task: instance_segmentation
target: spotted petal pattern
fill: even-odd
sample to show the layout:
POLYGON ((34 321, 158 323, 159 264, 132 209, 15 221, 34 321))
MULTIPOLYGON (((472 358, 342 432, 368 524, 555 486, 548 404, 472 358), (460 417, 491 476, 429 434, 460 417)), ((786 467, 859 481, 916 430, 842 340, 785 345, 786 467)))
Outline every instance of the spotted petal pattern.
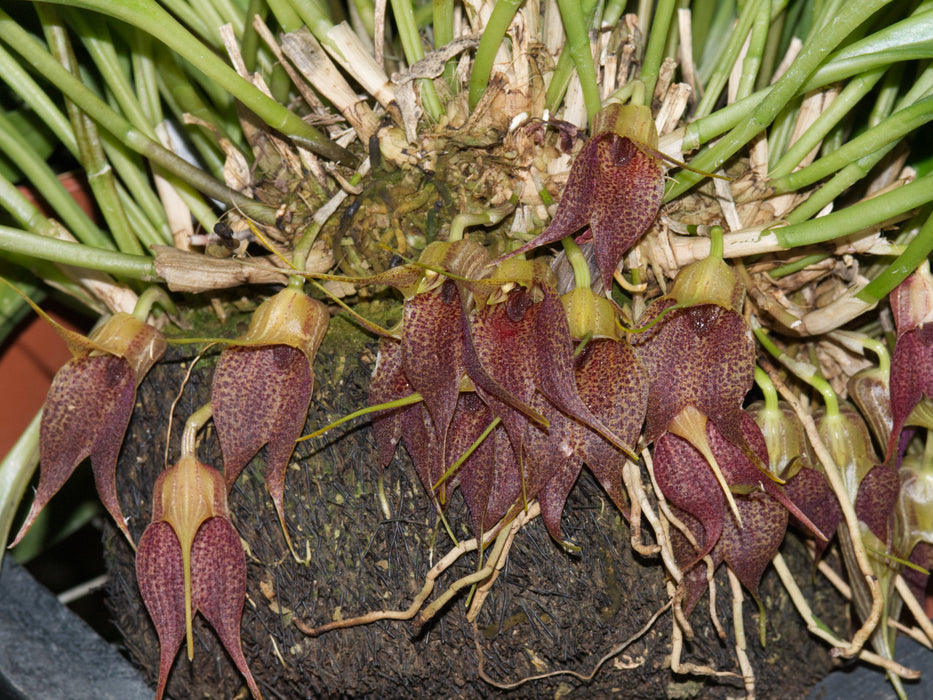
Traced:
POLYGON ((228 492, 244 468, 263 446, 267 444, 265 477, 267 486, 280 518, 284 524, 283 507, 285 476, 289 460, 304 426, 313 386, 313 375, 306 355, 299 349, 286 345, 229 347, 221 355, 214 373, 212 391, 213 417, 223 453, 226 483, 228 492))
POLYGON ((90 456, 97 490, 102 502, 127 538, 131 540, 117 496, 115 480, 117 461, 126 429, 132 413, 136 394, 136 377, 127 360, 113 355, 96 355, 71 359, 55 376, 44 407, 40 427, 40 479, 34 500, 26 519, 13 543, 19 542, 43 508, 69 478, 80 462, 90 456))
MULTIPOLYGON (((692 307, 672 310, 648 331, 632 335, 632 345, 647 374, 649 386, 648 405, 644 433, 645 440, 654 441, 665 431, 672 420, 687 406, 692 406, 709 419, 734 445, 742 445, 742 403, 753 382, 755 355, 754 343, 747 325, 741 315, 716 304, 700 304, 692 307)), ((668 298, 662 298, 649 306, 642 317, 641 326, 645 327, 675 302, 668 298)))
MULTIPOLYGON (((685 580, 685 611, 689 612, 706 588, 706 572, 699 560, 708 553, 716 564, 723 560, 756 598, 761 575, 783 539, 790 514, 796 515, 811 530, 817 529, 797 503, 791 500, 781 487, 765 477, 740 449, 727 440, 713 423, 706 426, 709 445, 734 495, 741 523, 726 505, 724 496, 704 456, 685 439, 666 433, 655 443, 654 470, 659 487, 696 540, 698 547, 692 546, 682 534, 672 538, 676 559, 685 573, 692 572, 685 580)), ((767 450, 763 436, 751 417, 743 413, 740 426, 745 440, 763 461, 767 462, 767 450)))
MULTIPOLYGON (((200 611, 214 629, 223 645, 246 680, 255 699, 262 697, 244 657, 240 639, 240 621, 245 600, 247 576, 244 553, 237 532, 226 517, 213 517, 203 523, 194 540, 191 553, 192 589, 192 616, 200 611)), ((159 679, 155 700, 162 698, 172 665, 186 633, 183 559, 181 545, 172 527, 165 521, 156 521, 148 527, 140 541, 137 556, 137 578, 142 598, 156 627, 160 645, 159 679)))
POLYGON ((592 239, 598 267, 606 290, 610 287, 614 271, 625 252, 632 247, 652 224, 660 207, 664 190, 663 170, 657 158, 642 150, 634 140, 607 130, 592 137, 576 156, 555 216, 548 228, 538 237, 509 255, 516 255, 575 234, 588 227, 576 240, 583 242, 592 239))

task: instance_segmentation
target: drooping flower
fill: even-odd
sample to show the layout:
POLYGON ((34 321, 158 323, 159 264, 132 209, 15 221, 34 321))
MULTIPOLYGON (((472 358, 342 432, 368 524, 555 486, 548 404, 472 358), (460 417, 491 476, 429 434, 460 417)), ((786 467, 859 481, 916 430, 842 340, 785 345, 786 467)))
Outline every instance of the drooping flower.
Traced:
POLYGON ((610 289, 614 272, 623 255, 651 226, 661 205, 664 189, 663 171, 657 150, 658 136, 649 108, 644 106, 612 104, 600 111, 594 120, 593 134, 575 158, 554 219, 542 234, 508 255, 516 255, 579 233, 578 242, 593 241, 597 263, 605 290, 610 289))
MULTIPOLYGON (((420 268, 421 279, 404 302, 399 345, 399 367, 411 389, 423 397, 423 407, 413 407, 405 412, 405 420, 413 421, 412 430, 426 430, 426 443, 414 449, 423 453, 418 470, 426 489, 431 492, 445 470, 446 447, 466 370, 464 355, 466 345, 464 320, 470 303, 470 290, 455 283, 454 279, 475 280, 488 273, 485 269, 490 258, 484 247, 472 241, 461 240, 449 242, 435 242, 423 251, 418 263, 433 269, 420 268), (441 271, 449 272, 453 278, 445 276, 441 271)), ((413 436, 406 440, 406 446, 412 454, 411 444, 425 441, 413 436)), ((440 503, 446 503, 446 485, 441 484, 439 496, 440 503)))
POLYGON ((97 491, 101 501, 129 541, 133 541, 125 522, 116 491, 115 477, 117 461, 134 405, 137 388, 147 372, 164 354, 167 343, 159 330, 128 313, 117 313, 88 338, 52 322, 54 327, 67 343, 74 357, 56 373, 45 402, 40 427, 40 478, 33 504, 11 547, 20 541, 42 509, 69 478, 79 463, 90 456, 97 491))
MULTIPOLYGON (((930 273, 928 260, 890 294, 890 302, 897 330, 897 339, 891 360, 890 391, 893 424, 886 451, 886 463, 891 464, 895 454, 902 454, 908 439, 901 440, 906 427, 917 425, 933 430, 933 277, 930 273)), ((905 434, 910 435, 914 431, 910 430, 905 434)))
MULTIPOLYGON (((374 406, 397 400, 414 393, 401 368, 401 346, 398 340, 384 337, 379 339, 376 363, 369 385, 369 405, 374 406)), ((402 434, 403 413, 413 407, 407 406, 378 411, 370 417, 378 452, 378 461, 381 469, 385 469, 391 461, 402 434)))
MULTIPOLYGON (((516 508, 524 507, 562 469, 565 473, 562 481, 572 483, 564 464, 583 434, 572 436, 564 431, 576 430, 567 421, 574 422, 597 435, 625 455, 633 456, 623 437, 590 409, 581 397, 574 368, 573 345, 564 308, 549 278, 550 271, 542 263, 510 260, 502 264, 492 280, 501 282, 512 279, 488 298, 473 316, 465 354, 467 372, 477 393, 493 414, 502 421, 512 446, 516 461, 520 465, 523 502, 516 504, 516 508), (546 414, 552 415, 557 423, 552 424, 546 414)), ((558 489, 556 481, 547 503, 551 510, 546 521, 553 534, 558 532, 559 515, 563 502, 557 494, 570 487, 565 482, 558 489), (555 511, 557 499, 561 507, 555 511)))
MULTIPOLYGON (((506 430, 500 423, 485 438, 480 441, 458 469, 451 482, 459 486, 470 513, 474 534, 479 537, 502 519, 520 498, 522 490, 522 475, 506 430)), ((447 464, 452 465, 473 446, 490 427, 494 418, 490 409, 475 392, 462 392, 459 398, 457 411, 454 417, 455 430, 451 431, 447 446, 447 464)))
MULTIPOLYGON (((398 340, 383 338, 370 388, 370 405, 398 400, 415 391, 425 399, 423 403, 387 409, 374 415, 373 424, 382 466, 387 464, 399 439, 406 445, 422 483, 430 493, 436 490, 439 504, 446 504, 446 490, 461 486, 477 532, 483 531, 511 511, 526 505, 553 476, 555 443, 526 442, 526 428, 530 423, 548 427, 541 410, 558 411, 558 420, 572 420, 600 435, 617 449, 628 450, 617 433, 600 421, 581 400, 575 380, 571 341, 564 309, 548 277, 550 272, 541 262, 507 261, 489 278, 462 276, 458 269, 455 279, 439 280, 407 298, 398 340), (473 446, 494 419, 503 422, 477 448, 473 446), (446 472, 470 449, 474 449, 454 476, 446 472), (471 310, 467 300, 477 300, 471 310)), ((556 527, 556 519, 548 518, 549 525, 556 527)))
MULTIPOLYGON (((595 295, 590 289, 579 287, 560 298, 569 322, 571 337, 578 342, 588 339, 577 351, 574 361, 574 375, 581 400, 588 409, 627 444, 634 444, 641 429, 647 404, 647 386, 644 370, 627 341, 619 336, 615 310, 607 299, 595 295)), ((538 455, 545 463, 531 466, 532 471, 541 473, 548 478, 537 493, 543 520, 553 538, 560 541, 560 518, 568 495, 585 463, 623 514, 628 515, 622 483, 622 471, 628 456, 596 431, 555 408, 542 396, 535 405, 548 418, 548 431, 529 423, 526 438, 530 446, 529 453, 538 455)))
MULTIPOLYGON (((688 614, 706 588, 706 570, 698 561, 709 554, 716 566, 723 560, 756 599, 761 576, 783 539, 790 514, 795 515, 812 530, 818 532, 817 528, 778 484, 761 474, 760 468, 749 459, 744 452, 725 437, 716 424, 709 422, 706 426, 708 443, 730 489, 734 492, 735 508, 729 511, 722 491, 708 466, 707 458, 687 440, 667 432, 656 441, 653 454, 655 477, 664 496, 674 507, 674 511, 691 532, 698 546, 692 546, 684 535, 671 528, 675 555, 685 574, 686 597, 684 609, 688 614)), ((761 461, 767 463, 768 455, 763 435, 751 417, 743 412, 740 426, 745 440, 761 461)))
MULTIPOLYGON (((382 469, 388 465, 399 439, 403 440, 425 489, 432 494, 445 469, 444 456, 466 371, 463 355, 465 346, 463 317, 468 313, 469 291, 462 289, 442 272, 447 271, 459 279, 480 274, 490 258, 483 247, 467 239, 453 242, 434 242, 424 250, 418 263, 396 268, 370 278, 366 282, 387 284, 400 289, 405 297, 402 320, 397 329, 399 339, 382 337, 369 391, 370 406, 390 402, 417 393, 423 398, 423 403, 388 409, 374 414, 372 420, 382 469)), ((447 503, 445 482, 439 488, 438 499, 440 504, 447 503)))
POLYGON ((754 380, 755 348, 749 327, 740 313, 745 289, 735 274, 720 258, 710 257, 682 269, 670 293, 652 303, 643 313, 640 324, 643 331, 631 336, 632 345, 647 374, 649 390, 644 439, 650 443, 669 431, 688 440, 705 456, 732 510, 736 513, 733 497, 706 441, 706 425, 709 420, 725 438, 744 453, 763 473, 767 473, 766 463, 747 442, 742 429, 744 399, 754 380))
POLYGON ((262 303, 254 312, 247 333, 222 352, 213 376, 212 399, 214 422, 223 452, 226 486, 229 491, 244 468, 263 446, 267 444, 265 479, 285 534, 283 507, 286 468, 305 422, 313 387, 313 361, 329 322, 329 313, 324 305, 293 288, 288 287, 262 303))
POLYGON ((159 679, 156 694, 157 700, 163 696, 169 673, 182 640, 187 637, 188 659, 193 659, 192 619, 199 611, 211 625, 257 699, 262 697, 243 655, 240 637, 241 616, 245 601, 247 577, 245 557, 238 534, 229 519, 224 479, 217 470, 200 462, 192 454, 184 454, 176 465, 161 474, 155 483, 152 521, 140 539, 136 563, 138 584, 143 601, 155 625, 160 645, 159 679))

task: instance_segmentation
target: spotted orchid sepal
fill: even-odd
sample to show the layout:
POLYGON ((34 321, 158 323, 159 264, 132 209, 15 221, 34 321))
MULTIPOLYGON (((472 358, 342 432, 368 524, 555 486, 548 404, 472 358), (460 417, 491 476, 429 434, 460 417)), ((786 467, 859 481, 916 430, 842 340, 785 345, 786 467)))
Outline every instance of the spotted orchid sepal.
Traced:
POLYGON ((313 362, 329 323, 330 314, 323 304, 290 285, 262 303, 253 313, 247 332, 222 352, 214 372, 211 399, 215 424, 223 455, 226 486, 228 493, 242 471, 262 447, 267 445, 265 479, 287 540, 291 544, 285 524, 283 507, 286 469, 305 422, 314 384, 313 362))
POLYGON ((101 501, 131 545, 135 545, 126 524, 117 496, 115 479, 117 460, 134 406, 137 388, 148 371, 165 353, 167 344, 162 332, 146 321, 153 299, 153 293, 143 293, 133 314, 121 311, 113 315, 87 336, 62 326, 24 296, 33 309, 48 322, 66 343, 73 356, 55 375, 44 405, 40 425, 40 478, 32 505, 21 528, 10 546, 14 546, 20 542, 43 508, 60 489, 83 460, 90 457, 96 488, 101 501))
POLYGON ((912 434, 914 425, 933 430, 933 276, 930 272, 929 261, 925 262, 890 294, 890 302, 897 332, 897 338, 891 360, 890 394, 893 425, 886 449, 886 463, 892 464, 892 460, 902 455, 909 437, 901 438, 912 434))
POLYGON ((192 660, 194 651, 192 625, 194 617, 199 611, 215 631, 257 700, 262 696, 244 657, 240 637, 240 623, 245 600, 247 576, 245 557, 239 536, 230 519, 224 478, 216 469, 199 461, 196 455, 196 433, 211 416, 211 407, 207 404, 189 418, 184 431, 181 457, 175 465, 161 473, 154 486, 152 521, 140 539, 136 562, 137 580, 143 601, 156 628, 160 646, 159 679, 155 699, 162 699, 174 659, 182 642, 186 641, 188 659, 192 660))
POLYGON ((593 241, 597 264, 605 290, 611 290, 613 275, 622 257, 650 227, 656 218, 664 193, 664 171, 661 162, 661 154, 657 152, 658 134, 648 106, 609 104, 595 116, 592 135, 576 156, 554 218, 544 232, 505 257, 515 256, 577 234, 577 242, 593 241))

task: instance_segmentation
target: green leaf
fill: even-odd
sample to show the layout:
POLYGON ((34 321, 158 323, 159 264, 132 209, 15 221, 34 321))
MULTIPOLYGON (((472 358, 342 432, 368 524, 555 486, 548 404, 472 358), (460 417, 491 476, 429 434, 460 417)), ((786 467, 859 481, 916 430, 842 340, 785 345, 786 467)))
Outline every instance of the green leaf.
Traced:
MULTIPOLYGON (((6 111, 4 116, 12 125, 25 142, 26 146, 36 153, 40 159, 47 160, 52 153, 57 142, 49 129, 41 121, 37 120, 31 111, 27 113, 19 110, 6 111)), ((0 152, 0 175, 11 182, 18 183, 24 176, 20 169, 0 152)))

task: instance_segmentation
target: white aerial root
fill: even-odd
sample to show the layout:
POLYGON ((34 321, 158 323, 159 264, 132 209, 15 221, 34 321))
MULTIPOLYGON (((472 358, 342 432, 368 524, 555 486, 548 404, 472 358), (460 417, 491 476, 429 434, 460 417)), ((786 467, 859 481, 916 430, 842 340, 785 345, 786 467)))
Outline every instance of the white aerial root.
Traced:
MULTIPOLYGON (((917 621, 919 626, 909 627, 889 617, 887 621, 888 625, 897 629, 929 649, 933 649, 933 636, 927 636, 933 632, 933 623, 926 616, 920 604, 906 585, 902 584, 902 577, 897 577, 896 586, 904 585, 904 589, 909 595, 901 595, 904 601, 917 621), (928 633, 923 632, 928 629, 928 633)), ((847 600, 852 601, 852 589, 842 578, 839 573, 824 561, 820 560, 818 564, 818 570, 837 590, 847 600)), ((811 542, 810 544, 811 555, 815 555, 811 542)))
POLYGON ((631 530, 631 544, 634 550, 644 556, 652 556, 660 551, 660 546, 656 544, 647 545, 642 542, 641 529, 641 517, 643 513, 651 521, 656 518, 650 506, 639 475, 637 466, 628 460, 623 467, 622 476, 631 504, 630 524, 631 530))
MULTIPOLYGON (((468 622, 474 622, 478 616, 484 602, 488 596, 491 588, 505 564, 507 556, 516 535, 526 521, 527 522, 538 513, 531 514, 532 508, 524 512, 530 517, 518 524, 514 523, 506 529, 504 542, 497 557, 494 549, 493 554, 487 559, 487 564, 484 570, 491 567, 491 571, 484 581, 478 586, 467 614, 468 622)), ((539 504, 536 500, 532 507, 538 512, 540 512, 539 504)), ((503 536, 500 532, 497 542, 503 536)))
POLYGON ((923 608, 901 575, 898 575, 895 582, 895 586, 897 591, 913 616, 925 639, 919 639, 912 634, 915 639, 929 648, 933 648, 933 622, 927 616, 923 608))
MULTIPOLYGON (((672 626, 671 670, 676 674, 686 675, 691 674, 702 676, 725 677, 740 677, 736 673, 729 671, 718 671, 708 666, 682 662, 684 632, 675 617, 675 622, 672 626)), ((672 582, 668 582, 668 591, 672 598, 676 595, 677 590, 672 582)))
POLYGON ((663 517, 662 522, 663 526, 662 531, 663 537, 659 538, 662 549, 662 557, 669 573, 678 584, 682 581, 683 575, 674 557, 670 540, 669 525, 673 524, 685 537, 698 553, 701 549, 692 532, 672 512, 657 482, 653 467, 653 458, 646 449, 643 455, 655 495, 657 499, 660 512, 663 517))
MULTIPOLYGON (((808 438, 838 500, 846 522, 855 557, 872 598, 871 610, 862 625, 853 636, 852 641, 843 649, 842 656, 849 657, 857 655, 880 621, 883 613, 883 599, 878 580, 874 573, 862 543, 858 519, 852 503, 849 498, 838 467, 835 463, 830 452, 823 442, 810 413, 803 408, 797 398, 770 369, 768 373, 781 395, 791 406, 804 427, 808 438)), ((811 623, 809 618, 805 618, 809 627, 811 623)))
MULTIPOLYGON (((720 639, 725 640, 727 636, 719 618, 716 603, 716 587, 714 579, 715 571, 716 567, 710 555, 702 557, 707 569, 706 575, 709 600, 709 612, 712 623, 720 639)), ((730 576, 732 574, 731 569, 729 569, 730 576)))
POLYGON ((741 671, 742 670, 747 700, 755 700, 755 677, 753 669, 746 653, 746 642, 742 609, 744 598, 740 581, 732 570, 727 568, 733 600, 733 621, 736 641, 735 648, 741 671))
MULTIPOLYGON (((805 622, 809 632, 829 643, 839 655, 846 657, 854 656, 849 653, 852 644, 838 638, 814 616, 810 607, 794 579, 781 554, 777 553, 772 560, 773 565, 799 613, 805 622)), ((886 659, 873 652, 859 648, 853 655, 866 662, 880 667, 893 674, 905 679, 916 679, 920 677, 920 672, 907 668, 892 660, 886 659)))
POLYGON ((310 636, 318 636, 329 631, 368 624, 380 620, 406 620, 414 618, 420 612, 417 624, 423 624, 429 620, 455 595, 461 590, 472 585, 481 584, 500 570, 517 531, 540 513, 539 503, 534 502, 508 525, 485 534, 483 538, 484 545, 493 542, 492 549, 483 567, 474 573, 458 579, 427 607, 423 607, 434 588, 437 578, 462 556, 478 548, 478 542, 476 538, 461 542, 428 571, 423 588, 406 610, 375 611, 356 617, 333 621, 314 628, 296 617, 293 621, 299 630, 310 636))

